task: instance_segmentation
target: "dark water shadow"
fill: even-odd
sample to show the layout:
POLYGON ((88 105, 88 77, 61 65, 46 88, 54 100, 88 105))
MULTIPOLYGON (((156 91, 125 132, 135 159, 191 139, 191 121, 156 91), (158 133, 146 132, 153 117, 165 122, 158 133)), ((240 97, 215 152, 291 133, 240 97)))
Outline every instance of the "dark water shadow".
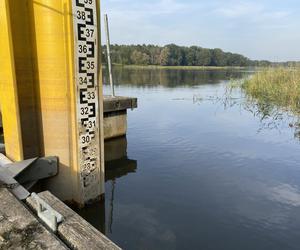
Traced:
POLYGON ((77 210, 78 213, 96 228, 104 234, 111 233, 113 232, 114 210, 114 198, 116 190, 118 187, 118 179, 133 173, 137 172, 137 161, 128 158, 127 153, 127 137, 121 137, 119 138, 113 139, 105 142, 105 175, 106 189, 105 200, 87 206, 83 209, 77 210))

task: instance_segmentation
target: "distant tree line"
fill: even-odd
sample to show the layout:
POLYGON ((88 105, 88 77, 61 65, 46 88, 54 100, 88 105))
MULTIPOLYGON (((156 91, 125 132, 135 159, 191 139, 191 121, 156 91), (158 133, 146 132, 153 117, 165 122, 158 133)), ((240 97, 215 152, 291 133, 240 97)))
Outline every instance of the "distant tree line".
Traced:
MULTIPOLYGON (((270 66, 274 64, 267 61, 254 61, 240 54, 225 52, 220 49, 208 49, 196 46, 186 47, 170 44, 163 47, 152 45, 111 45, 111 53, 112 63, 126 65, 150 65, 173 66, 270 66)), ((103 56, 104 64, 106 60, 106 56, 103 56)), ((106 49, 104 45, 103 50, 105 54, 106 49)))

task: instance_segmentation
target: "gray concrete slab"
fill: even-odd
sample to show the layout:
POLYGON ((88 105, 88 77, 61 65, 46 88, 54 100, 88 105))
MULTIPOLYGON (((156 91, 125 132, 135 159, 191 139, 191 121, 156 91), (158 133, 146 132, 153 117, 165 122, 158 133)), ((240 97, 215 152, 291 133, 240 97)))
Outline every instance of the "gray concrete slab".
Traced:
POLYGON ((115 96, 117 97, 108 96, 104 96, 104 113, 111 112, 120 111, 122 110, 133 109, 137 108, 137 98, 131 97, 115 96))

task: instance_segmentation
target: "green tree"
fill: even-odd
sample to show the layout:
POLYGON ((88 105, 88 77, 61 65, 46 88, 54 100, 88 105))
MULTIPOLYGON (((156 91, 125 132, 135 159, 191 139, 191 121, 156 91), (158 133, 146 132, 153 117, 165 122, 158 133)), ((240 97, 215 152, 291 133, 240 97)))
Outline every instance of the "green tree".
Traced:
POLYGON ((224 66, 226 65, 226 61, 224 52, 220 49, 213 49, 211 52, 211 60, 210 65, 213 66, 224 66))
MULTIPOLYGON (((184 65, 193 66, 262 66, 279 65, 279 63, 275 64, 268 61, 253 61, 241 55, 222 51, 221 49, 207 49, 196 46, 186 47, 178 46, 174 44, 170 44, 163 47, 152 45, 147 45, 144 44, 140 45, 111 45, 111 58, 113 63, 128 65, 132 64, 149 65, 178 66, 186 66, 184 65)), ((103 45, 103 63, 106 63, 106 47, 103 45)), ((280 65, 299 65, 298 62, 287 62, 285 63, 280 63, 280 65)))
POLYGON ((160 54, 160 65, 162 66, 166 66, 170 65, 170 49, 168 47, 164 47, 166 48, 163 48, 160 54))
POLYGON ((148 54, 135 50, 132 53, 131 58, 131 62, 132 60, 133 64, 140 65, 149 65, 150 61, 150 58, 148 54))
POLYGON ((208 66, 210 64, 211 60, 211 54, 210 50, 201 48, 198 48, 196 52, 195 61, 195 65, 200 66, 208 66))

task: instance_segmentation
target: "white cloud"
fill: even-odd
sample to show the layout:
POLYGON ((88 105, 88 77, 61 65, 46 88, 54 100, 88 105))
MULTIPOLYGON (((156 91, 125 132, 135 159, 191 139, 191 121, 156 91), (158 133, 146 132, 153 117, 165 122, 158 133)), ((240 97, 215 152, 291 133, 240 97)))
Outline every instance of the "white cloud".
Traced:
POLYGON ((228 3, 219 7, 214 10, 217 14, 223 15, 225 17, 231 18, 248 17, 254 15, 252 14, 256 15, 262 12, 264 8, 263 7, 262 5, 258 3, 245 2, 242 2, 238 3, 232 3, 228 4, 228 3))
POLYGON ((142 15, 145 16, 154 15, 167 14, 171 14, 176 13, 176 12, 185 10, 188 6, 187 4, 173 0, 169 0, 147 1, 138 1, 140 2, 132 1, 111 0, 106 4, 112 7, 107 10, 112 13, 118 13, 124 15, 132 14, 140 16, 142 15), (110 1, 111 5, 108 4, 110 1))
POLYGON ((282 18, 289 17, 290 13, 286 11, 279 11, 271 10, 266 7, 262 3, 254 2, 242 1, 244 2, 230 2, 219 6, 213 11, 217 14, 222 16, 226 18, 235 19, 244 19, 248 21, 257 22, 264 22, 273 21, 275 20, 282 21, 282 18))
POLYGON ((298 29, 300 22, 298 13, 300 9, 300 4, 294 2, 295 0, 214 0, 207 1, 191 0, 102 0, 102 13, 109 14, 111 33, 111 39, 112 43, 126 44, 149 43, 163 45, 163 44, 174 43, 181 45, 197 45, 210 48, 214 47, 218 47, 228 51, 240 53, 253 59, 283 60, 299 60, 299 53, 294 53, 299 50, 299 34, 298 29))

